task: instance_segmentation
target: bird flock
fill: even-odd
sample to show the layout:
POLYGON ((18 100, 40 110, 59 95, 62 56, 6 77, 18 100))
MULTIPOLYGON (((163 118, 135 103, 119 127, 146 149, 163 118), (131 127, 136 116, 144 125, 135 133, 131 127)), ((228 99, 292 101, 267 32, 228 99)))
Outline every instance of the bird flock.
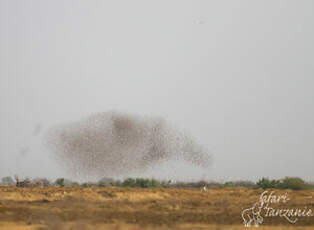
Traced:
POLYGON ((182 160, 201 167, 206 168, 210 165, 210 156, 205 148, 197 143, 190 135, 174 126, 164 119, 157 117, 148 117, 118 112, 111 111, 94 114, 82 120, 58 125, 49 130, 46 138, 48 146, 57 162, 65 168, 71 174, 77 176, 123 176, 135 172, 142 172, 146 170, 151 166, 155 166, 162 162, 166 162, 171 159, 182 160))

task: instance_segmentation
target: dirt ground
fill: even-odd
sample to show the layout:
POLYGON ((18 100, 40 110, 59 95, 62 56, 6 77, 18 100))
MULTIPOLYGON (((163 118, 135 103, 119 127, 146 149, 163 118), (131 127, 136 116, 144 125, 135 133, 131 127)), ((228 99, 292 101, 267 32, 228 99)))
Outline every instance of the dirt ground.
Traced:
MULTIPOLYGON (((151 189, 111 187, 101 188, 61 188, 57 187, 41 188, 28 188, 0 187, 0 229, 17 230, 22 229, 37 230, 51 229, 72 230, 95 229, 108 229, 112 230, 127 229, 141 230, 146 229, 214 229, 219 230, 228 229, 233 230, 244 229, 241 213, 243 209, 250 208, 257 201, 264 190, 239 188, 231 189, 211 189, 204 192, 199 189, 193 189, 157 188, 151 189)), ((260 229, 273 230, 278 229, 314 229, 314 217, 300 217, 296 224, 290 224, 284 217, 265 217, 260 229)), ((277 190, 275 194, 288 193, 290 199, 286 204, 281 203, 277 204, 277 208, 305 208, 314 210, 314 190, 303 191, 277 190)))

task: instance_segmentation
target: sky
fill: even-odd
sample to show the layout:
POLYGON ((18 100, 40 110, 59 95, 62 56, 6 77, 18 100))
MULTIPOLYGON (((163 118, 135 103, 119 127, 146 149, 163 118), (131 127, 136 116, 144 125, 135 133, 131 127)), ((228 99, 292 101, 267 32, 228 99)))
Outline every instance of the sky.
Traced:
POLYGON ((296 0, 256 1, 246 0, 188 1, 182 0, 134 1, 82 1, 0 0, 0 177, 17 174, 21 176, 56 178, 61 177, 70 177, 55 161, 44 144, 45 134, 50 128, 60 123, 76 121, 95 113, 114 110, 133 114, 159 116, 188 131, 195 139, 209 150, 213 160, 212 166, 207 171, 178 161, 152 167, 145 175, 159 178, 226 180, 256 180, 261 177, 280 178, 287 176, 296 176, 314 182, 314 13, 314 2, 310 0, 296 0))

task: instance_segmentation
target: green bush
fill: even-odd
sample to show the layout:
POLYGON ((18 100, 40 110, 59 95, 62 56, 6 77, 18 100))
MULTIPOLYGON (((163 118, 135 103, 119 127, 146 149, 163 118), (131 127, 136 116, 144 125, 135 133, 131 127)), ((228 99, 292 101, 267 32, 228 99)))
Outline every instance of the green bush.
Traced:
POLYGON ((307 183, 300 178, 296 177, 285 177, 284 179, 280 180, 270 180, 267 178, 263 178, 259 180, 256 184, 256 187, 259 188, 267 189, 268 188, 283 189, 287 189, 300 190, 312 188, 307 183))
POLYGON ((134 179, 132 178, 128 178, 124 180, 121 185, 124 187, 135 187, 146 188, 157 187, 161 187, 161 183, 158 181, 154 179, 138 178, 134 179))
POLYGON ((135 181, 136 188, 137 187, 146 188, 151 187, 151 184, 149 179, 137 178, 135 181))
POLYGON ((136 187, 136 180, 132 178, 128 178, 126 179, 122 182, 122 186, 125 187, 136 187))
POLYGON ((301 190, 309 188, 308 184, 304 183, 306 182, 301 179, 302 178, 294 177, 285 177, 284 179, 280 181, 280 182, 277 186, 277 188, 282 189, 286 189, 301 190))
POLYGON ((279 180, 271 180, 267 178, 263 178, 261 179, 256 183, 256 187, 259 188, 267 189, 268 188, 278 188, 278 186, 280 182, 279 180))
POLYGON ((58 178, 55 182, 55 184, 61 186, 59 187, 64 187, 65 185, 65 179, 63 178, 58 178))

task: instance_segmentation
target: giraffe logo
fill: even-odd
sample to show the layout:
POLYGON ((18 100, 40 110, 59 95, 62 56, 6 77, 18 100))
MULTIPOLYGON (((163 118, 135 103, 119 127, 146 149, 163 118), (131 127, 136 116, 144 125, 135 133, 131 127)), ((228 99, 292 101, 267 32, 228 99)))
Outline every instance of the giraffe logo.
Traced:
POLYGON ((259 227, 260 223, 261 225, 263 221, 263 217, 261 215, 263 204, 259 202, 256 202, 252 207, 245 209, 242 211, 242 215, 243 223, 245 227, 249 227, 252 226, 253 223, 255 227, 259 227))

